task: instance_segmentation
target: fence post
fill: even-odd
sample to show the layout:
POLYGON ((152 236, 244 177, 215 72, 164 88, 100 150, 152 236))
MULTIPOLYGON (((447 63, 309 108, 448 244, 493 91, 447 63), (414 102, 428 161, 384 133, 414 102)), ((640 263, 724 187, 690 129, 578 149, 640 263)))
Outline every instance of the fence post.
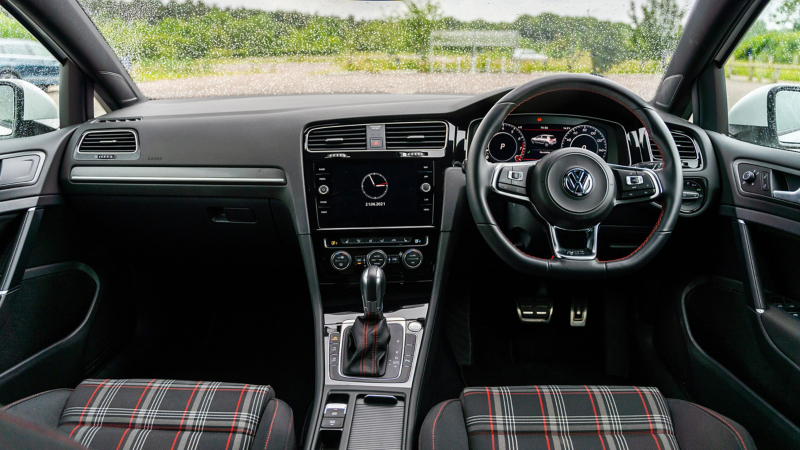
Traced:
POLYGON ((774 70, 773 79, 773 83, 778 83, 780 75, 780 68, 776 67, 774 70))
POLYGON ((753 60, 753 56, 751 55, 748 56, 749 70, 749 75, 748 80, 751 81, 753 80, 754 72, 753 60))
POLYGON ((487 57, 485 61, 485 71, 486 73, 490 73, 491 71, 491 57, 487 57))
POLYGON ((506 71, 506 59, 507 58, 503 57, 501 59, 501 73, 505 73, 506 71))

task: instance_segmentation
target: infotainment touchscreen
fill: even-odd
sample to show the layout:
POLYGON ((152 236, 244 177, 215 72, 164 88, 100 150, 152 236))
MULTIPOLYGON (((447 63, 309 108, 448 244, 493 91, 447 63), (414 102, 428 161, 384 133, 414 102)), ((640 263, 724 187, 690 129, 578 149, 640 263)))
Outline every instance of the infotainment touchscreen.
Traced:
POLYGON ((425 161, 384 161, 378 162, 362 161, 315 162, 315 190, 317 217, 320 228, 359 228, 382 227, 428 226, 433 224, 433 162, 425 161))

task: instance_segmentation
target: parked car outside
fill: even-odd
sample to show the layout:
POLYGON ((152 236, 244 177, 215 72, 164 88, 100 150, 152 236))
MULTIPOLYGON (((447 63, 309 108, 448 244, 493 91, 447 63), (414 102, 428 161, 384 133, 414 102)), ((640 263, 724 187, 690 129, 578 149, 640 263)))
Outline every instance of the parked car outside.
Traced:
POLYGON ((19 39, 0 39, 0 78, 7 79, 22 79, 45 90, 50 87, 59 83, 60 64, 48 51, 45 47, 35 41, 19 39))

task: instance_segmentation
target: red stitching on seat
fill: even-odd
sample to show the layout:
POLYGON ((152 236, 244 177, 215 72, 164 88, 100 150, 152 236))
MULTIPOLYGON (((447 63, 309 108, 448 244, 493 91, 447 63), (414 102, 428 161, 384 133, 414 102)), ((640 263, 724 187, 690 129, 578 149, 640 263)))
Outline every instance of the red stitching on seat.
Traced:
POLYGON ((647 416, 651 434, 659 450, 661 449, 660 445, 653 431, 652 422, 650 418, 650 415, 649 410, 642 395, 640 391, 636 386, 632 387, 638 392, 644 408, 646 416, 647 416))
POLYGON ((241 400, 247 386, 247 383, 243 388, 238 399, 237 405, 233 416, 231 428, 228 439, 226 443, 226 450, 227 450, 230 443, 231 438, 235 428, 237 417, 241 403, 241 400))
POLYGON ((270 426, 267 439, 265 445, 264 450, 266 450, 271 436, 271 433, 275 418, 276 417, 279 406, 279 401, 275 398, 276 406, 270 426))
MULTIPOLYGON (((583 386, 587 393, 591 403, 593 410, 594 415, 596 422, 598 434, 598 437, 601 441, 602 448, 605 450, 606 447, 603 439, 599 422, 599 417, 598 417, 595 405, 592 394, 586 385, 583 386)), ((648 421, 650 420, 648 415, 648 421)))
POLYGON ((488 387, 486 387, 487 402, 489 410, 489 417, 491 436, 492 445, 492 449, 495 450, 495 444, 493 424, 493 418, 491 404, 491 398, 490 393, 488 387))
POLYGON ((540 391, 538 387, 539 386, 534 386, 537 392, 537 393, 539 400, 542 416, 543 420, 544 432, 549 450, 551 449, 549 438, 549 436, 547 433, 547 421, 544 409, 540 391))
POLYGON ((198 382, 191 394, 186 406, 180 423, 179 424, 178 430, 171 446, 170 450, 173 450, 179 436, 181 432, 182 425, 185 418, 186 413, 191 403, 191 401, 198 387, 203 381, 198 381, 198 382))
POLYGON ((157 380, 153 379, 147 384, 143 390, 137 403, 132 412, 128 427, 132 426, 132 423, 137 411, 142 399, 150 386, 157 380))
MULTIPOLYGON (((432 429, 432 450, 435 450, 435 430, 437 423, 439 417, 444 407, 457 400, 452 400, 445 402, 440 408, 435 418, 432 429)), ((421 448, 421 443, 420 446, 421 448)))
POLYGON ((1 408, 0 407, 0 412, 7 411, 17 405, 29 400, 31 400, 40 396, 48 394, 52 392, 60 391, 64 390, 73 391, 72 389, 60 388, 58 389, 53 389, 35 394, 21 399, 16 401, 1 408))
POLYGON ((700 405, 696 405, 715 417, 720 420, 732 430, 736 435, 740 441, 745 450, 747 449, 745 442, 739 432, 722 417, 716 414, 715 412, 700 405))
POLYGON ((129 428, 127 429, 126 429, 121 438, 116 449, 116 450, 120 450, 119 449, 125 438, 125 437, 130 430, 130 428, 129 428))
POLYGON ((71 431, 69 436, 72 437, 73 433, 81 426, 84 414, 96 393, 100 388, 105 383, 111 379, 107 379, 102 382, 103 383, 98 384, 86 404, 83 411, 82 412, 78 422, 78 425, 71 431))

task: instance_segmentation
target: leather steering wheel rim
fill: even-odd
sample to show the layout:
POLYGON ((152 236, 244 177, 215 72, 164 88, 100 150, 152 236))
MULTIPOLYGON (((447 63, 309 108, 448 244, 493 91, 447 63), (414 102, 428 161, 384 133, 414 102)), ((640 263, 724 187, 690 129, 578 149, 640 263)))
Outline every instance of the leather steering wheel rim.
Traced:
MULTIPOLYGON (((489 245, 502 260, 516 269, 529 274, 561 278, 604 278, 630 273, 642 267, 654 257, 667 241, 679 217, 683 180, 679 154, 667 126, 655 110, 636 94, 618 84, 597 76, 578 74, 565 74, 548 76, 531 81, 514 89, 499 100, 482 120, 470 143, 466 164, 466 180, 467 196, 471 212, 481 234, 489 245), (623 106, 636 116, 648 132, 663 156, 663 167, 651 172, 660 184, 660 193, 652 200, 661 205, 661 213, 652 231, 642 245, 626 257, 611 261, 566 259, 557 255, 549 259, 538 258, 524 253, 512 244, 500 228, 490 210, 488 200, 493 193, 492 187, 497 165, 486 160, 484 152, 495 133, 500 130, 507 117, 520 105, 544 94, 559 91, 583 91, 600 95, 623 106)), ((552 152, 540 161, 557 153, 552 152)))

